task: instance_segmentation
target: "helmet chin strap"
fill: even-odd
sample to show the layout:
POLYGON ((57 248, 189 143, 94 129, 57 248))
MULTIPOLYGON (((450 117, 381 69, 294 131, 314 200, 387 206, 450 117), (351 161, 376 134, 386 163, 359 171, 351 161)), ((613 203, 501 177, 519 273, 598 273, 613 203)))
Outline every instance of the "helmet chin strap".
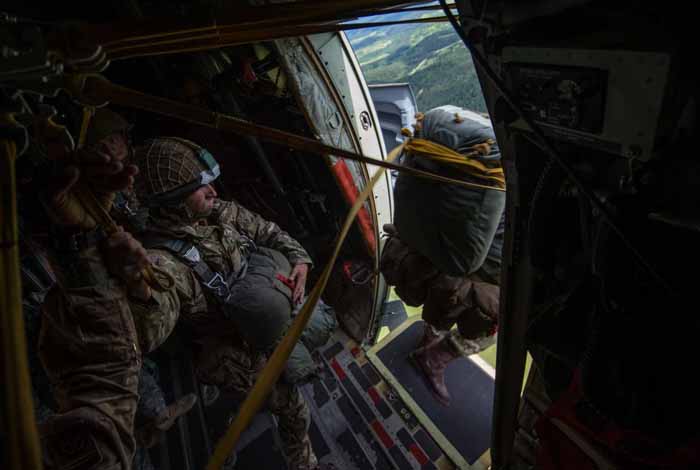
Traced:
POLYGON ((174 219, 181 223, 192 224, 207 218, 211 215, 211 209, 207 214, 197 213, 190 209, 184 200, 175 205, 158 207, 156 214, 169 219, 174 219))

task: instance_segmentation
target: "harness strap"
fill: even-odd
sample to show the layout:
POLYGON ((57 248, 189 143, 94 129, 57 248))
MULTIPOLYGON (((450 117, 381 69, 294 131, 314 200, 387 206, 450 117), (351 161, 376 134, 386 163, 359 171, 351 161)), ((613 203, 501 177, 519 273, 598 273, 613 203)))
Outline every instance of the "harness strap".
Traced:
POLYGON ((200 283, 204 288, 218 300, 223 303, 227 301, 230 295, 230 286, 229 281, 234 281, 244 276, 248 263, 244 263, 240 272, 228 280, 220 273, 211 269, 209 265, 204 260, 196 246, 188 240, 151 235, 148 235, 142 240, 142 244, 147 248, 159 248, 164 249, 174 254, 192 269, 200 283))

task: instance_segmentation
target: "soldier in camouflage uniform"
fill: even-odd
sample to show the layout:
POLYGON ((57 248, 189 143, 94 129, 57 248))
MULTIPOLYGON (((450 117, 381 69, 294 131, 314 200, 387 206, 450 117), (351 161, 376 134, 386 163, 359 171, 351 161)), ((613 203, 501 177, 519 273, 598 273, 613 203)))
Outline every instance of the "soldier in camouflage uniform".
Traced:
MULTIPOLYGON (((146 251, 129 233, 121 231, 107 237, 77 201, 74 189, 77 184, 88 184, 105 210, 110 210, 116 192, 130 187, 138 168, 127 163, 129 148, 123 120, 113 113, 98 112, 92 130, 101 129, 99 133, 88 134, 87 148, 78 155, 78 166, 64 167, 42 199, 55 229, 53 236, 52 263, 58 282, 47 295, 43 308, 39 348, 42 363, 52 384, 57 410, 41 427, 46 468, 99 469, 130 469, 134 452, 134 418, 137 407, 142 354, 153 349, 163 342, 174 326, 177 316, 166 302, 154 302, 164 308, 160 310, 151 309, 153 293, 140 275, 148 260, 146 251), (112 126, 112 132, 105 133, 101 126, 105 122, 104 115, 112 126), (149 331, 140 338, 137 331, 149 331)), ((192 396, 172 406, 156 409, 155 423, 171 423, 175 415, 192 407, 192 396)))
POLYGON ((481 268, 475 272, 464 276, 450 276, 440 271, 430 260, 407 245, 392 224, 386 224, 383 229, 389 237, 383 249, 381 263, 381 270, 389 284, 395 286, 396 292, 405 303, 412 306, 423 306, 424 334, 416 348, 410 355, 412 362, 424 376, 436 399, 445 406, 449 405, 451 398, 446 385, 444 373, 450 362, 459 357, 475 354, 494 344, 496 340, 499 306, 500 250, 497 256, 490 256, 481 268))
POLYGON ((133 423, 137 403, 138 376, 141 365, 141 352, 127 295, 122 283, 126 282, 136 288, 135 295, 141 295, 147 290, 138 284, 135 275, 145 263, 145 252, 126 232, 120 232, 100 243, 102 236, 97 224, 82 208, 75 197, 74 188, 77 183, 90 184, 100 202, 106 210, 110 209, 114 190, 131 185, 137 169, 123 163, 126 154, 115 138, 106 151, 80 153, 81 168, 71 167, 55 179, 55 185, 45 198, 47 209, 55 227, 60 227, 52 237, 55 245, 52 262, 58 282, 45 299, 39 348, 43 365, 51 381, 58 410, 41 428, 46 466, 50 468, 70 468, 129 469, 134 452, 133 423), (118 258, 125 260, 120 266, 107 262, 118 258), (102 186, 110 189, 100 192, 102 186))
MULTIPOLYGON (((171 274, 176 280, 175 296, 169 300, 200 348, 197 358, 197 371, 201 381, 246 396, 268 355, 284 333, 290 321, 293 304, 302 302, 308 269, 312 261, 301 245, 275 224, 233 202, 219 200, 211 183, 219 174, 219 166, 206 150, 191 142, 174 138, 156 138, 136 149, 136 161, 142 171, 134 186, 138 197, 149 205, 150 217, 144 244, 150 247, 155 266, 171 274)), ((268 402, 270 410, 279 417, 280 433, 291 470, 313 469, 318 465, 308 437, 309 411, 297 387, 280 380, 268 402)))

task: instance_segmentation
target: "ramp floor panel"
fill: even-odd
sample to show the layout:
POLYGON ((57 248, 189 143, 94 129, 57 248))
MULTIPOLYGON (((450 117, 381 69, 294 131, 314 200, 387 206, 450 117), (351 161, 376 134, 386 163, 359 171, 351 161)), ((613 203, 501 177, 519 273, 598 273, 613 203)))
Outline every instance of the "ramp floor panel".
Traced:
POLYGON ((318 358, 322 367, 322 376, 303 386, 302 391, 311 409, 313 425, 310 431, 312 442, 321 463, 328 464, 339 470, 371 469, 386 470, 449 470, 455 468, 442 450, 399 399, 366 358, 363 349, 339 331, 332 341, 325 346, 318 358))
POLYGON ((417 319, 406 323, 370 350, 368 356, 379 372, 390 384, 396 388, 404 404, 410 408, 419 420, 433 435, 446 453, 460 466, 459 456, 468 464, 475 464, 488 449, 490 444, 494 383, 492 373, 478 357, 459 358, 451 362, 446 371, 446 381, 452 400, 450 406, 444 406, 435 399, 425 380, 408 358, 423 334, 423 322, 417 319), (454 451, 460 455, 455 457, 454 451))
MULTIPOLYGON (((459 359, 449 368, 448 381, 455 402, 447 409, 437 403, 405 358, 417 340, 423 324, 409 322, 398 328, 376 346, 366 351, 339 330, 315 358, 322 371, 318 377, 301 387, 301 391, 310 408, 312 423, 309 431, 314 449, 320 462, 335 470, 452 470, 456 468, 484 469, 484 465, 468 465, 481 457, 487 447, 490 435, 491 398, 493 386, 491 377, 469 359, 459 359)), ((274 426, 251 426, 246 444, 239 447, 239 468, 257 468, 261 470, 284 467, 274 426), (266 453, 266 458, 256 461, 255 457, 259 452, 266 453)))

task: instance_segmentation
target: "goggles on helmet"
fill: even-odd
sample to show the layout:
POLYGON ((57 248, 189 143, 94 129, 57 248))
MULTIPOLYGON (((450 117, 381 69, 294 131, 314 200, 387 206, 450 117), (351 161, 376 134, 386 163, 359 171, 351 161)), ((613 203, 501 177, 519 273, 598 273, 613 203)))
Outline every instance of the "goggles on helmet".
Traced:
POLYGON ((199 162, 203 165, 205 169, 199 173, 197 178, 183 185, 160 194, 149 197, 146 203, 147 206, 176 205, 190 194, 201 187, 211 183, 217 179, 220 175, 220 168, 215 159, 209 151, 199 146, 195 147, 190 145, 191 150, 195 153, 199 162))

